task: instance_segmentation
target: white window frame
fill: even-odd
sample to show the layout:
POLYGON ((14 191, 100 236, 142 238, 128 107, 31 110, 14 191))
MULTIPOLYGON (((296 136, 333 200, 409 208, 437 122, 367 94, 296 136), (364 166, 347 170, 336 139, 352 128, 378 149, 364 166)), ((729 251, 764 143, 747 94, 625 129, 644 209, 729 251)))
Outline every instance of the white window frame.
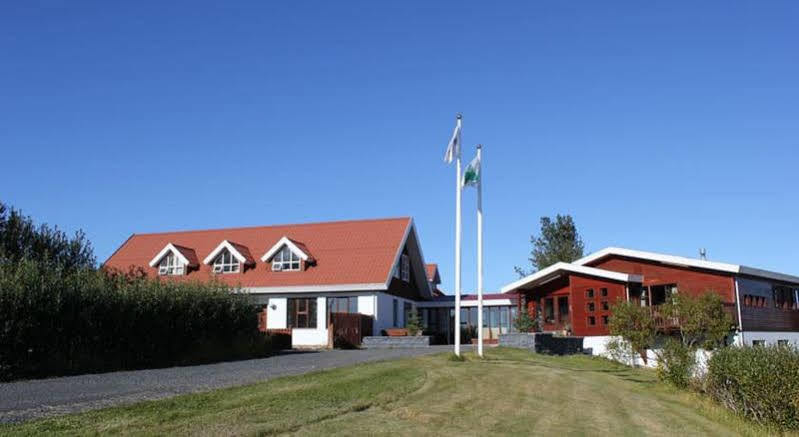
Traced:
POLYGON ((288 245, 284 245, 281 249, 277 251, 272 258, 272 271, 278 272, 285 271, 300 271, 302 266, 301 257, 296 254, 288 245))
POLYGON ((162 257, 158 264, 158 274, 161 276, 179 276, 185 274, 186 269, 186 265, 182 262, 174 251, 169 251, 166 255, 162 257))
POLYGON ((410 282, 410 260, 408 255, 402 253, 401 258, 401 279, 406 282, 410 282))
POLYGON ((212 267, 212 271, 216 274, 224 274, 239 273, 241 270, 241 263, 233 254, 230 250, 225 249, 213 260, 212 267))

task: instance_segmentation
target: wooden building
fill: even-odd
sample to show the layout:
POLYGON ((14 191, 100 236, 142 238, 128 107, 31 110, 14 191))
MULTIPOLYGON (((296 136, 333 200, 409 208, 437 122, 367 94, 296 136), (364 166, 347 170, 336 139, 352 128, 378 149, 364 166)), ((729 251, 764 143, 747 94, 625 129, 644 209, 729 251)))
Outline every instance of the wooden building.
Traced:
POLYGON ((502 293, 519 295, 519 304, 533 317, 541 317, 543 331, 566 331, 585 338, 584 345, 593 349, 595 353, 603 353, 605 344, 609 338, 608 324, 612 314, 610 307, 618 300, 634 301, 651 309, 660 330, 667 331, 675 328, 678 321, 662 317, 658 309, 674 293, 697 295, 703 293, 715 293, 721 296, 725 310, 729 312, 737 326, 733 341, 738 344, 790 343, 799 345, 799 277, 745 266, 620 248, 610 247, 597 252, 571 263, 559 263, 503 287, 502 293))

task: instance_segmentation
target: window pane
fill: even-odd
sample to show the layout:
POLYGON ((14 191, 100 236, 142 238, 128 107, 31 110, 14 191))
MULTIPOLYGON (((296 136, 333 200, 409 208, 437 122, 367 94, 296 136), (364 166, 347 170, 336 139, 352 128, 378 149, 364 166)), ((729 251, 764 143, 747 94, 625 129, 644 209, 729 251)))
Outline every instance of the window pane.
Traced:
POLYGON ((317 302, 316 298, 307 298, 308 303, 309 313, 309 328, 317 328, 316 306, 317 302))
POLYGON ((544 313, 545 321, 550 322, 554 321, 554 303, 552 298, 546 298, 545 301, 544 313))
POLYGON ((349 312, 352 313, 357 313, 358 311, 357 307, 358 301, 357 297, 352 297, 348 299, 349 303, 349 312))

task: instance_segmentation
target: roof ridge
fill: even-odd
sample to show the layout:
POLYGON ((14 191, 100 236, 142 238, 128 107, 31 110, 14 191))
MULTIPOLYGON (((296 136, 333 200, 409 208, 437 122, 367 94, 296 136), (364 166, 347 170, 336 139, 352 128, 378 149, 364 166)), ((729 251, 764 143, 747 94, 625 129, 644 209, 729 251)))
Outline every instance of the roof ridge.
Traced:
POLYGON ((335 224, 364 223, 383 221, 391 221, 410 220, 412 216, 401 216, 399 217, 373 218, 369 219, 351 219, 327 221, 323 221, 300 223, 293 223, 269 225, 259 225, 235 227, 211 228, 191 230, 166 231, 160 232, 138 233, 131 234, 139 237, 144 236, 175 234, 200 233, 226 231, 274 228, 286 227, 309 226, 335 224))

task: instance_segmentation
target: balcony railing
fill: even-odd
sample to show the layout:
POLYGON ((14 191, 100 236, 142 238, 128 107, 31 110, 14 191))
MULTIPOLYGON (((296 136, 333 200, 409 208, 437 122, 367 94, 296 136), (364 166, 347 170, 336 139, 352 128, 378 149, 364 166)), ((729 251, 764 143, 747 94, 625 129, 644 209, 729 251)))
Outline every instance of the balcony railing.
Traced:
MULTIPOLYGON (((661 310, 662 305, 655 305, 650 307, 651 312, 657 329, 666 331, 679 329, 680 326, 679 317, 668 317, 664 315, 662 309, 661 310)), ((737 325, 737 314, 736 305, 733 303, 723 303, 723 310, 732 317, 733 323, 737 325)))

